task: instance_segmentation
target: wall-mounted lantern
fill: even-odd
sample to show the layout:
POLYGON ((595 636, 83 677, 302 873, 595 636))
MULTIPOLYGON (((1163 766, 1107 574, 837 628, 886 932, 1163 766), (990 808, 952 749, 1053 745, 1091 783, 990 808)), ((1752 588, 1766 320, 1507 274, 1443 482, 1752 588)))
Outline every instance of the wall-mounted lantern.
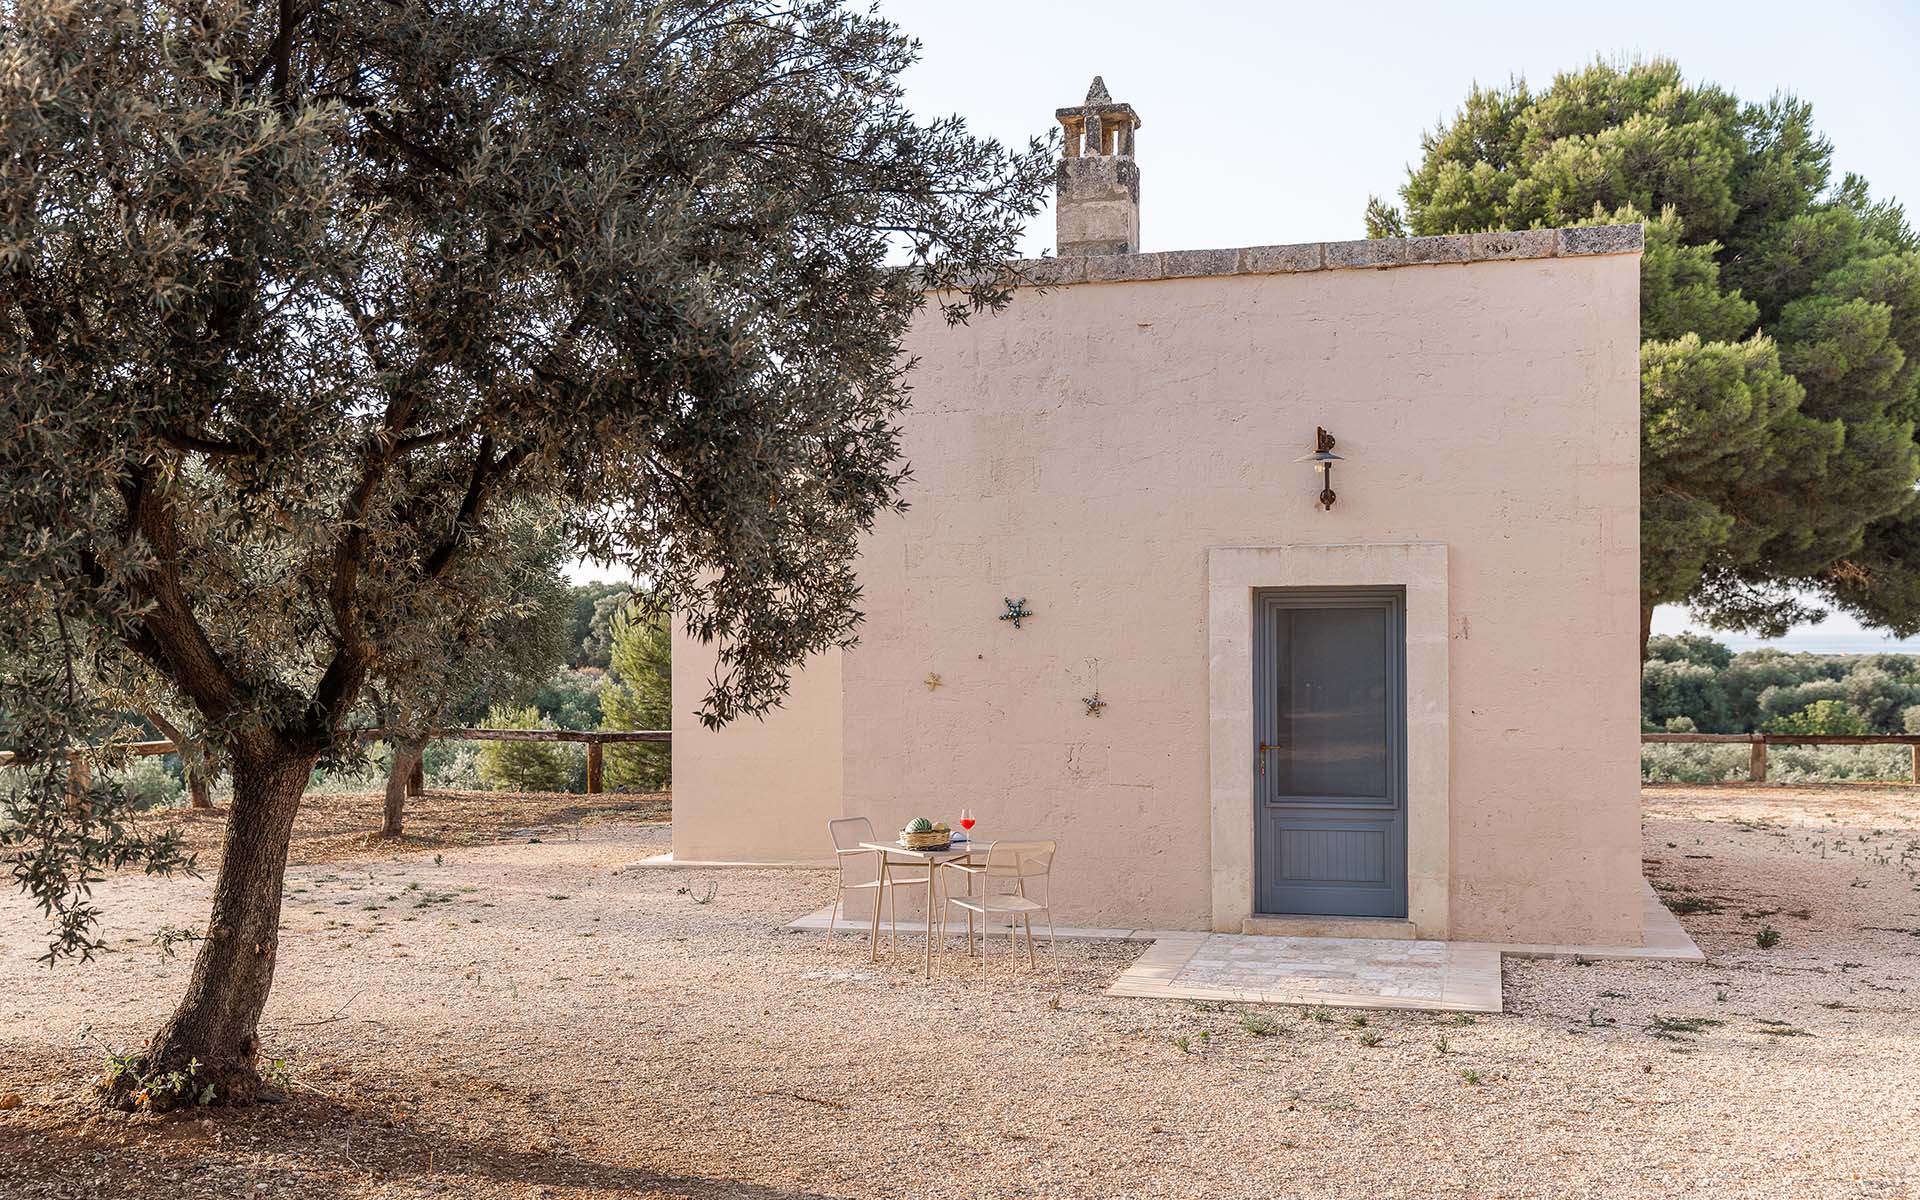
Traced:
POLYGON ((1322 487, 1318 499, 1318 505, 1330 511, 1337 497, 1331 486, 1331 467, 1334 462, 1343 461, 1342 456, 1333 453, 1335 438, 1321 427, 1316 429, 1316 451, 1294 461, 1312 463, 1314 468, 1322 477, 1322 487))

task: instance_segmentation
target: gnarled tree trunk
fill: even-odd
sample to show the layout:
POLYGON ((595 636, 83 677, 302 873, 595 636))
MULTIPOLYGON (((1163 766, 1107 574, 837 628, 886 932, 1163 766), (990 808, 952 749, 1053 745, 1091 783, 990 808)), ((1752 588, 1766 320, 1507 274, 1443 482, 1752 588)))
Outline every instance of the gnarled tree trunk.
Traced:
POLYGON ((395 739, 393 746, 393 758, 386 788, 381 836, 399 837, 402 832, 404 807, 408 794, 418 794, 413 790, 412 783, 422 764, 427 741, 423 738, 395 739))
POLYGON ((318 754, 276 741, 245 739, 234 748, 233 793, 211 913, 185 996, 173 1014, 134 1063, 135 1071, 106 1083, 107 1102, 118 1107, 163 1110, 201 1102, 246 1103, 259 1091, 257 1026, 272 985, 285 870, 293 819, 318 754), (177 1071, 181 1083, 169 1082, 177 1071))

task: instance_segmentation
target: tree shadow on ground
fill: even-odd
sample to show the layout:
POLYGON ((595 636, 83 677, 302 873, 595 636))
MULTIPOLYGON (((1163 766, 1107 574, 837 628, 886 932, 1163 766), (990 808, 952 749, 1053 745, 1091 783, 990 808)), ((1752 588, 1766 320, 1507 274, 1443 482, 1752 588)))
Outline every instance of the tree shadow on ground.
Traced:
POLYGON ((89 1104, 32 1105, 0 1114, 0 1194, 117 1200, 165 1194, 251 1194, 255 1181, 294 1188, 303 1199, 337 1200, 368 1195, 427 1196, 465 1188, 478 1195, 495 1194, 499 1184, 554 1188, 566 1195, 657 1197, 661 1200, 835 1200, 828 1193, 602 1161, 573 1149, 513 1149, 500 1140, 472 1139, 444 1130, 381 1118, 367 1109, 311 1096, 243 1110, 208 1110, 154 1118, 105 1113, 89 1104))

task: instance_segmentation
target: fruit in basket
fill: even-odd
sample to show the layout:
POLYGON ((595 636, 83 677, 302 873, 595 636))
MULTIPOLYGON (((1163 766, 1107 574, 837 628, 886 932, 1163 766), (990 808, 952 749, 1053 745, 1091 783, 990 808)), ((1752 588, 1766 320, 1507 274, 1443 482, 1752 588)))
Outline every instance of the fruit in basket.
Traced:
POLYGON ((950 832, 950 826, 944 822, 937 822, 933 824, 932 829, 935 832, 946 833, 950 832))
POLYGON ((926 817, 916 817, 906 825, 906 832, 913 833, 922 833, 932 831, 933 825, 926 817))

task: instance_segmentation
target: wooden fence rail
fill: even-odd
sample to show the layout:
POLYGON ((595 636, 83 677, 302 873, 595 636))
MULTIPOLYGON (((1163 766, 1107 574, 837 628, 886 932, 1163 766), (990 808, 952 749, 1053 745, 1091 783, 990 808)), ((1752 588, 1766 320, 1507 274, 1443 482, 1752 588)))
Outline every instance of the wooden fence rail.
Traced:
MULTIPOLYGON (((475 740, 582 743, 587 747, 587 794, 602 793, 603 747, 608 744, 671 743, 672 732, 663 730, 619 731, 528 730, 456 727, 432 730, 427 740, 475 740)), ((178 753, 178 747, 170 739, 127 744, 124 749, 138 757, 178 753)), ((417 763, 407 788, 409 795, 419 795, 424 789, 423 767, 417 763)), ((357 736, 364 741, 389 740, 390 734, 384 729, 359 730, 357 736)), ((14 755, 8 751, 0 751, 0 767, 9 763, 14 755)), ((76 759, 79 775, 84 780, 84 766, 76 759)))
POLYGON ((1642 744, 1670 743, 1746 744, 1750 747, 1748 777, 1751 782, 1764 782, 1767 774, 1767 750, 1769 746, 1866 745, 1904 745, 1910 748, 1910 779, 1920 785, 1920 735, 1795 735, 1760 733, 1720 734, 1647 732, 1642 734, 1642 744))

